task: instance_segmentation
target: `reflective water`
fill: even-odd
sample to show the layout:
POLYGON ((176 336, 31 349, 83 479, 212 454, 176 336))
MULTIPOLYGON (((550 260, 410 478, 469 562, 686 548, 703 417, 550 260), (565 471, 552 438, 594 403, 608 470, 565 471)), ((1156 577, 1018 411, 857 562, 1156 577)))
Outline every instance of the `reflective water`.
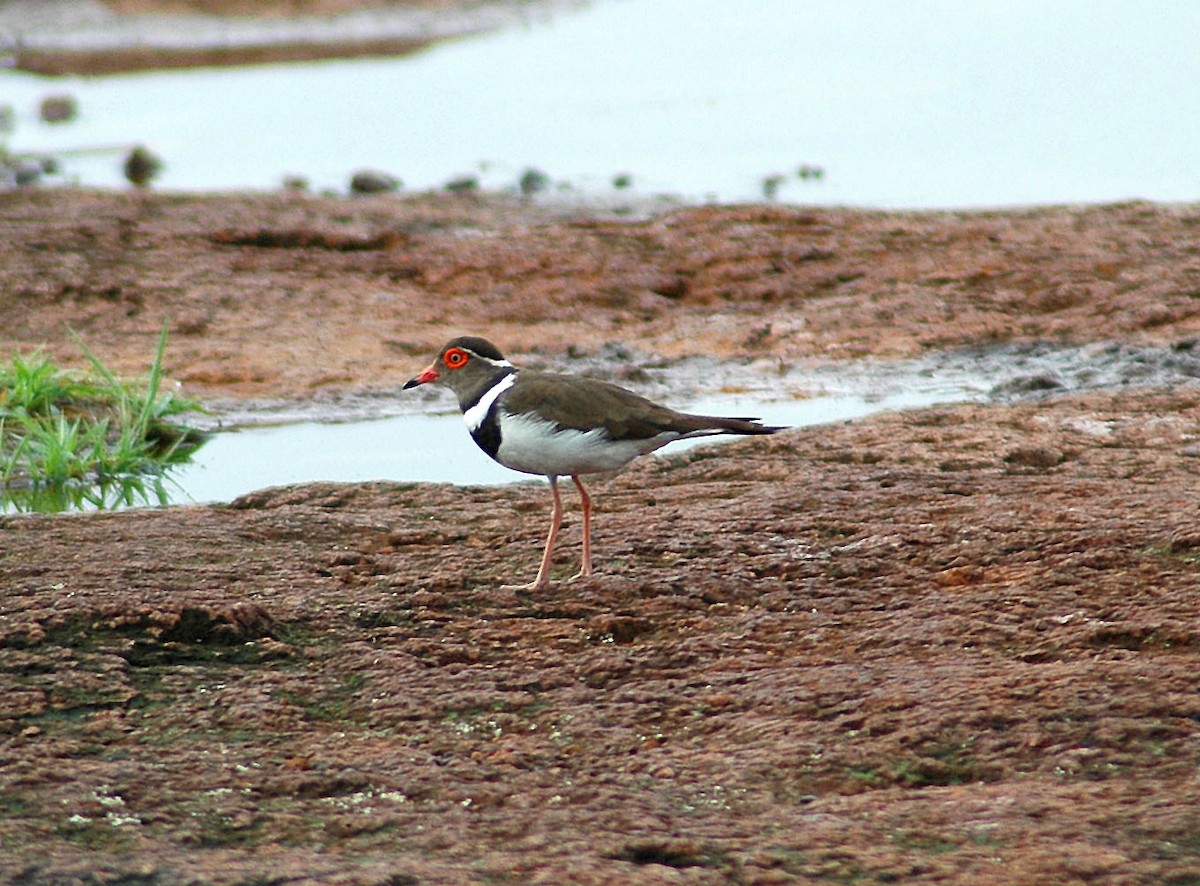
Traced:
MULTIPOLYGON (((638 191, 730 200, 761 199, 764 177, 779 174, 780 200, 890 207, 955 207, 1143 198, 1176 201, 1200 199, 1194 149, 1200 142, 1200 4, 1077 0, 964 3, 954 0, 754 0, 599 0, 588 8, 490 35, 450 42, 413 57, 54 80, 0 71, 0 99, 20 112, 13 149, 52 149, 144 142, 166 159, 163 188, 193 190, 277 187, 286 174, 306 175, 314 187, 344 189, 353 169, 376 166, 402 178, 411 190, 435 187, 474 170, 488 186, 511 186, 529 165, 588 193, 608 193, 614 174, 629 173, 638 191), (79 95, 83 118, 75 125, 48 128, 32 119, 38 96, 65 89, 79 95), (824 169, 824 178, 801 180, 794 174, 804 164, 824 169)), ((68 157, 68 173, 90 184, 122 185, 117 155, 68 157)))

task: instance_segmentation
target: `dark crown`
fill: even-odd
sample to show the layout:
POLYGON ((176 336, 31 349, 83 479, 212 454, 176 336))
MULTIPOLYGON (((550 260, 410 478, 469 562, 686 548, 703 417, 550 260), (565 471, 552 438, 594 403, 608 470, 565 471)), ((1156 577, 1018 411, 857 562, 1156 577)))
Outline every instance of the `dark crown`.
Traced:
POLYGON ((447 344, 444 350, 457 347, 467 350, 487 359, 500 361, 505 359, 495 345, 485 339, 475 336, 461 336, 454 339, 447 344))

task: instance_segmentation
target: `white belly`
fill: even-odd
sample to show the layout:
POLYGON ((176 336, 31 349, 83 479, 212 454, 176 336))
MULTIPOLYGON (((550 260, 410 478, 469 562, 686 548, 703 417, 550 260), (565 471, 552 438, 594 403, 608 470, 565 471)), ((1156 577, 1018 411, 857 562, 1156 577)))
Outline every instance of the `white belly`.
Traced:
POLYGON ((651 452, 678 438, 679 434, 663 434, 650 439, 631 441, 612 441, 603 430, 580 431, 569 429, 555 429, 555 425, 539 418, 502 413, 500 418, 501 442, 496 458, 501 464, 518 471, 534 474, 561 476, 613 470, 620 468, 637 456, 651 452))

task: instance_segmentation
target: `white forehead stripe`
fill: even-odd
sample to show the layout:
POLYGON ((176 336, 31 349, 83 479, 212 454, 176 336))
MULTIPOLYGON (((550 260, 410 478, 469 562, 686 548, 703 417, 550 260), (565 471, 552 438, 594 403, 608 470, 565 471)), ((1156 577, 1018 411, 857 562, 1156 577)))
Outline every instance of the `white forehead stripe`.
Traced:
POLYGON ((485 392, 476 403, 463 412, 464 419, 470 431, 473 432, 479 429, 492 406, 500 395, 514 384, 516 380, 516 373, 512 372, 505 376, 485 392))

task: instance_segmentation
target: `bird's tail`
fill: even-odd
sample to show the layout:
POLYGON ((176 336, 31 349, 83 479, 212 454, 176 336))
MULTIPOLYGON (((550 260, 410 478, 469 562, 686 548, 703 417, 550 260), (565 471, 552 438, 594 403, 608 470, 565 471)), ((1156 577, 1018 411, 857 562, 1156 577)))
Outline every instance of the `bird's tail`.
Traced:
POLYGON ((770 426, 762 424, 757 417, 724 417, 686 414, 682 416, 692 426, 688 432, 690 436, 727 433, 731 434, 754 435, 773 434, 788 428, 784 426, 770 426))

